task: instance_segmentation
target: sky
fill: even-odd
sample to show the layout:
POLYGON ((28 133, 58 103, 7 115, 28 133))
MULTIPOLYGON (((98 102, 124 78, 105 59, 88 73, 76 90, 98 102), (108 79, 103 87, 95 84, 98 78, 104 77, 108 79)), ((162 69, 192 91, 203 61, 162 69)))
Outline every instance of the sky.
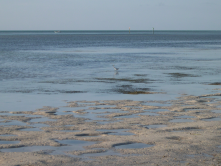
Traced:
POLYGON ((220 19, 221 15, 221 0, 0 0, 0 30, 128 30, 130 26, 130 30, 150 30, 154 27, 155 30, 221 30, 221 23, 220 19))

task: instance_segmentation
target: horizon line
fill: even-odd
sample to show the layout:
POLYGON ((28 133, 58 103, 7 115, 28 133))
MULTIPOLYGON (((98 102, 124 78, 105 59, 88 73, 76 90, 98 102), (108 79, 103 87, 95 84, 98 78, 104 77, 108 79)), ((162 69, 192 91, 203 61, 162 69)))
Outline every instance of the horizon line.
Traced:
MULTIPOLYGON (((0 30, 1 31, 129 31, 129 29, 127 30, 123 29, 125 30, 65 30, 59 29, 61 30, 57 29, 52 30, 54 29, 50 30, 0 30)), ((154 31, 221 31, 221 30, 160 30, 160 29, 158 30, 154 29, 154 31)), ((130 29, 130 31, 153 31, 152 29, 148 30, 135 30, 137 29, 133 30, 130 29)))

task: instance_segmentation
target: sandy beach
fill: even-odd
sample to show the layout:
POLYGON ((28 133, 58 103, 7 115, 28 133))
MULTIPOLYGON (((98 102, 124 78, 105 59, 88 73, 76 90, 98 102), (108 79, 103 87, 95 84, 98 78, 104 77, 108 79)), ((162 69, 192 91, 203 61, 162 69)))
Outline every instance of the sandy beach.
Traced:
POLYGON ((104 100, 94 101, 69 101, 63 108, 46 106, 33 111, 28 111, 12 112, 2 111, 0 115, 0 142, 6 141, 0 145, 0 164, 3 166, 13 166, 36 165, 40 166, 53 165, 148 165, 221 165, 221 126, 220 122, 221 108, 221 103, 219 90, 216 90, 217 93, 195 96, 184 94, 175 100, 161 101, 104 100), (57 111, 62 108, 66 111, 57 111))

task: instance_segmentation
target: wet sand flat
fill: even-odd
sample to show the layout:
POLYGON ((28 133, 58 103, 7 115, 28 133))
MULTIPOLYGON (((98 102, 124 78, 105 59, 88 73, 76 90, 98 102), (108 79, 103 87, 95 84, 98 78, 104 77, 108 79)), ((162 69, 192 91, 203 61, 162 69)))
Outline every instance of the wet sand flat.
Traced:
POLYGON ((139 165, 221 165, 221 106, 220 93, 203 95, 199 96, 182 95, 175 100, 161 101, 149 101, 115 100, 83 101, 75 101, 67 102, 66 106, 62 107, 52 107, 46 106, 33 111, 12 112, 4 111, 0 112, 0 162, 2 166, 29 165, 37 165, 41 166, 52 165, 139 165))

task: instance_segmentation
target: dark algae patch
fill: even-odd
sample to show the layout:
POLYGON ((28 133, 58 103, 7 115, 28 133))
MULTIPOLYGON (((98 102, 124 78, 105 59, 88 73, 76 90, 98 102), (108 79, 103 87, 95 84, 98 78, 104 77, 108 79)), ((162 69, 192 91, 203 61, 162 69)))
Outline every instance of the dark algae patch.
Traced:
POLYGON ((189 77, 199 77, 199 76, 191 74, 179 73, 166 73, 168 74, 172 77, 178 78, 189 77))
POLYGON ((143 77, 147 76, 147 74, 134 74, 134 76, 143 77))
POLYGON ((208 85, 221 85, 221 82, 213 82, 215 83, 211 83, 208 85))
POLYGON ((132 92, 128 91, 125 91, 124 94, 135 94, 133 95, 142 94, 153 94, 153 92, 139 91, 130 91, 132 92))
POLYGON ((174 140, 178 140, 179 141, 183 139, 182 137, 177 136, 173 136, 171 137, 165 137, 168 139, 174 140))
POLYGON ((131 85, 120 85, 122 86, 118 86, 114 91, 118 93, 125 94, 136 94, 134 95, 141 94, 151 94, 154 92, 150 92, 150 88, 136 88, 131 85))
POLYGON ((84 91, 69 91, 68 91, 63 90, 58 92, 62 93, 87 93, 84 91))
POLYGON ((181 66, 176 66, 173 68, 180 70, 192 70, 197 69, 197 67, 193 67, 181 66))

